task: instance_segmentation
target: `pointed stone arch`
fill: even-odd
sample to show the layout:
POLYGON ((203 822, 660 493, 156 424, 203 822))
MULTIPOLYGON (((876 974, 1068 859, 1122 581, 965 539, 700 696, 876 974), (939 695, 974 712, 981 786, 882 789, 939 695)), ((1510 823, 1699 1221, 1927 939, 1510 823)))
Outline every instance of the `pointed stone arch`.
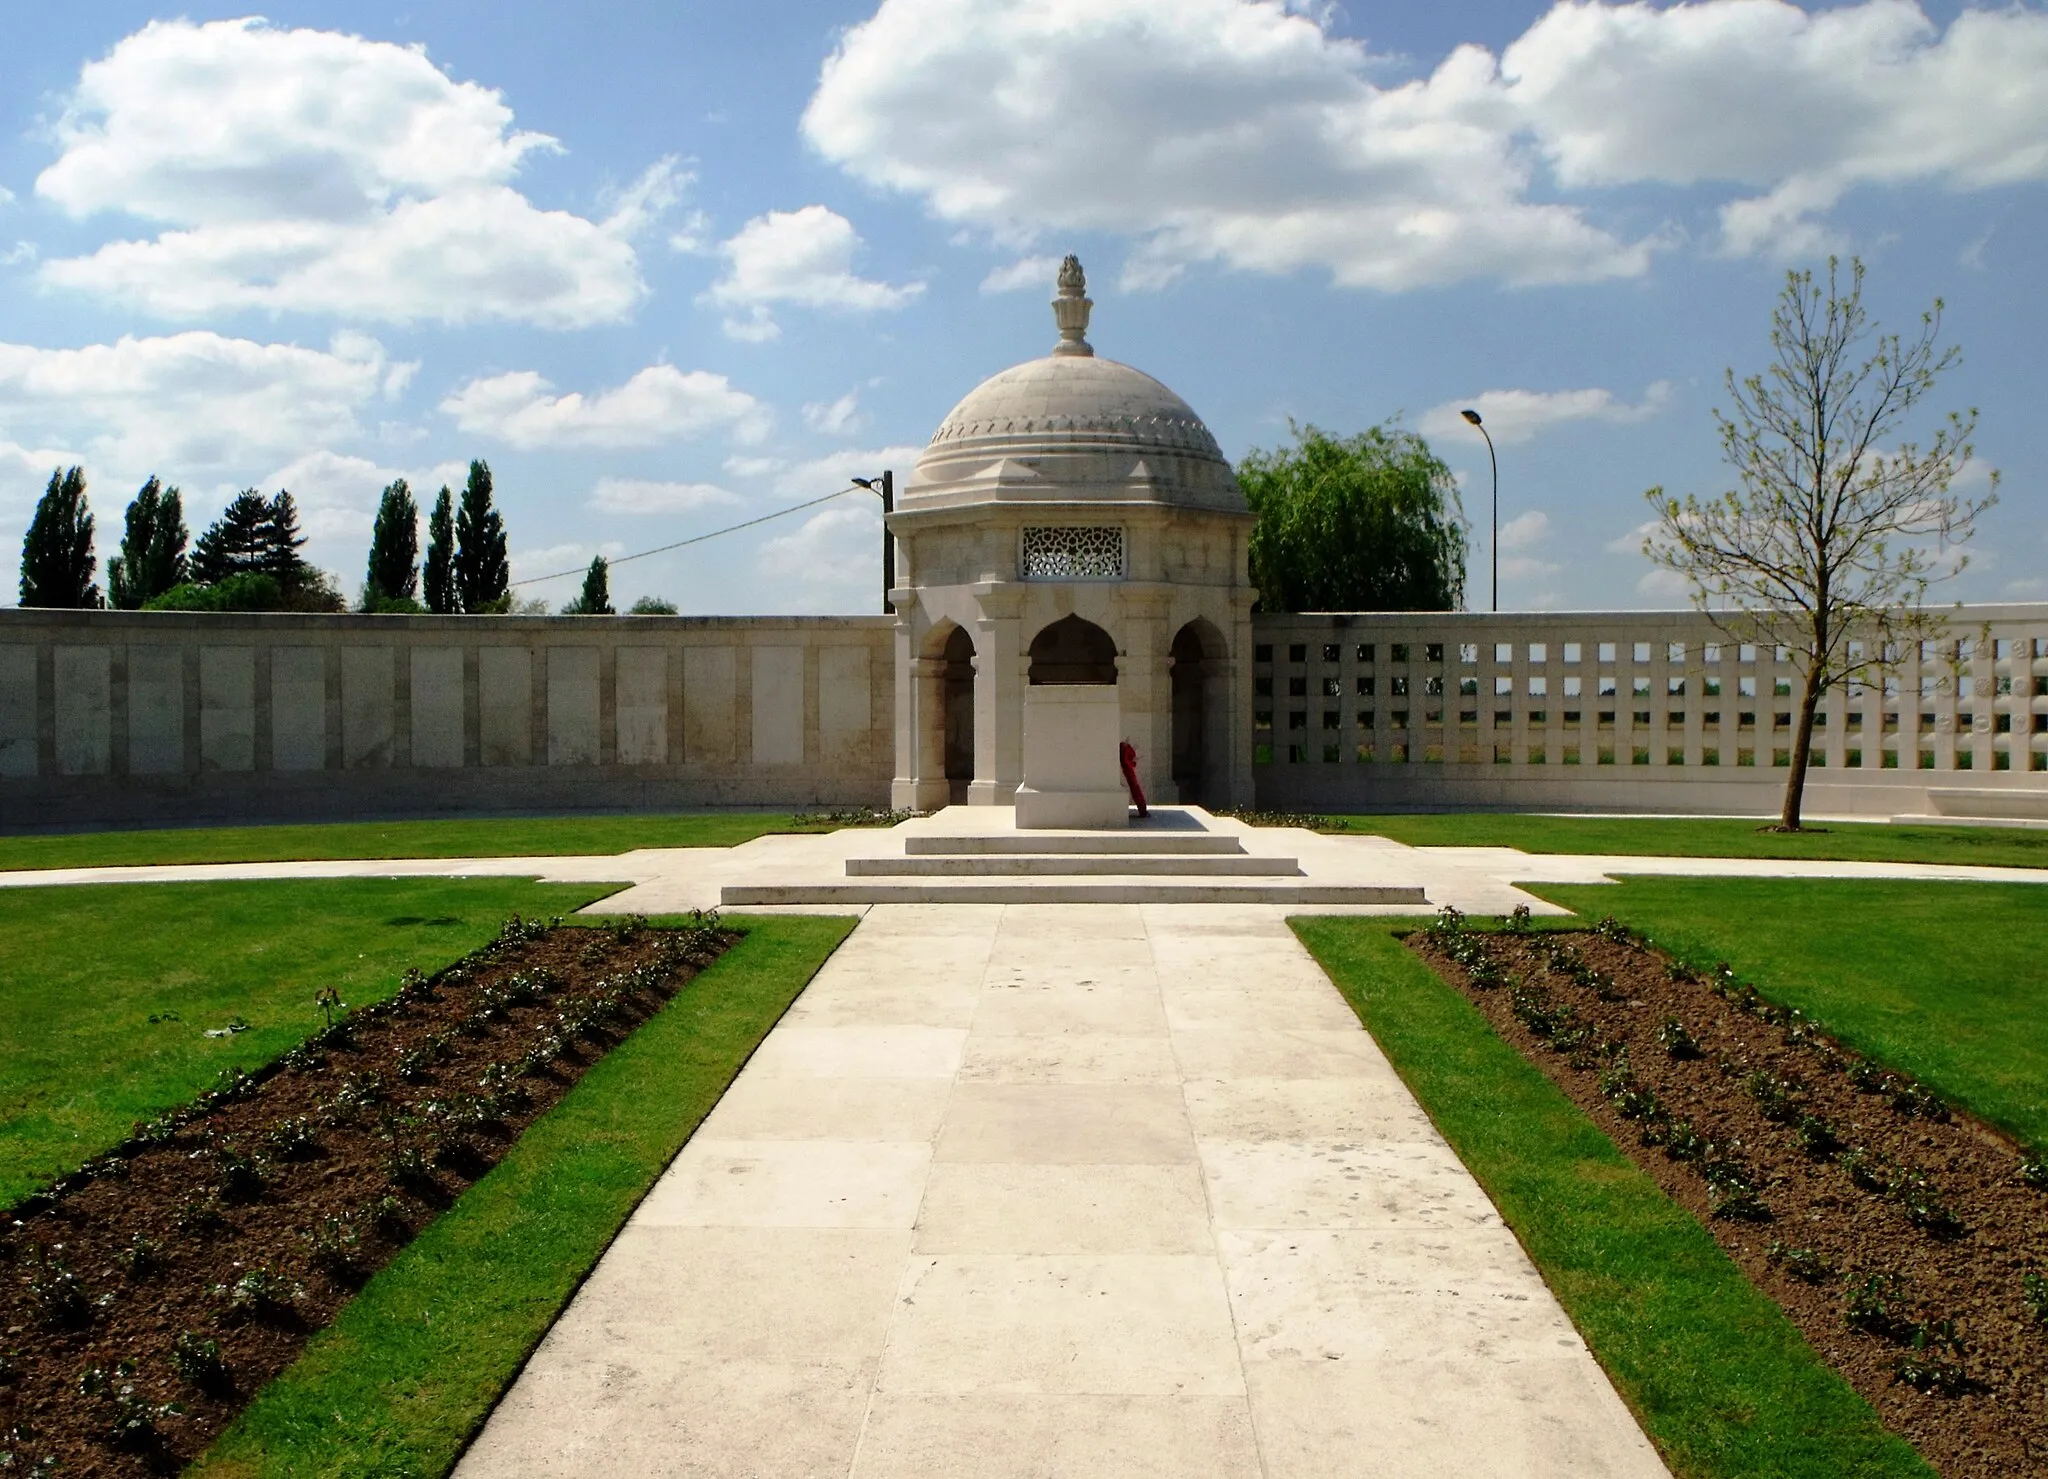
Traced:
POLYGON ((1117 644, 1106 630, 1072 613, 1043 627, 1029 644, 1029 683, 1033 685, 1114 685, 1117 681, 1117 644))
POLYGON ((1225 679, 1228 645, 1221 631, 1207 619, 1199 617, 1184 624, 1175 634, 1169 650, 1172 729, 1172 777, 1181 803, 1223 804, 1229 741, 1228 691, 1225 679))

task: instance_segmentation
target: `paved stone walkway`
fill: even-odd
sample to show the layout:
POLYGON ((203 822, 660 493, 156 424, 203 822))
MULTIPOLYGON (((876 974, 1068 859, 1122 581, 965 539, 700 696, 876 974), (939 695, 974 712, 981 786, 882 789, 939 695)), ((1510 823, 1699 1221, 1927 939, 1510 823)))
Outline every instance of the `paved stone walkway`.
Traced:
MULTIPOLYGON (((509 876, 566 882, 619 882, 629 886, 587 912, 652 914, 718 907, 725 884, 773 883, 797 877, 842 876, 846 859, 901 853, 905 831, 940 831, 986 825, 977 808, 953 808, 895 829, 850 829, 824 834, 764 836, 732 848, 639 849, 616 855, 313 861, 0 871, 0 888, 68 885, 283 878, 509 876)), ((1424 914, 1450 903, 1469 913, 1502 914, 1525 902, 1537 913, 1565 913, 1518 888, 1517 883, 1601 883, 1617 874, 1814 878, 1854 878, 2048 883, 2048 869, 1909 863, 1532 854, 1509 848, 1407 846, 1382 837, 1326 835, 1298 829, 1251 827, 1195 810, 1208 830, 1239 835, 1247 853, 1297 858, 1307 883, 1421 884, 1429 901, 1424 914)), ((1315 906, 1294 912, 1415 914, 1415 906, 1315 906)), ((866 906, 804 906, 798 912, 859 912, 866 906)))
POLYGON ((460 1479, 524 1476, 781 1475, 932 1476, 1663 1475, 1662 1466, 1515 1240, 1274 908, 944 905, 873 908, 761 1049, 621 1234, 458 1469, 460 1479))

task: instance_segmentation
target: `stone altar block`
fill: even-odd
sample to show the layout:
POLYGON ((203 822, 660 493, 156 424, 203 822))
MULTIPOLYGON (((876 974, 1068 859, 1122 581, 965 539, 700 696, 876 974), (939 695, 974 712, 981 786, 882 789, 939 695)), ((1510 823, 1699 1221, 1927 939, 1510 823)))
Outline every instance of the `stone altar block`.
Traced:
POLYGON ((1016 826, 1027 829, 1070 828, 1123 828, 1127 823, 1128 793, 1122 781, 1118 760, 1120 706, 1118 688, 1111 684, 1043 684, 1028 686, 1024 705, 1023 778, 1015 794, 1016 826))

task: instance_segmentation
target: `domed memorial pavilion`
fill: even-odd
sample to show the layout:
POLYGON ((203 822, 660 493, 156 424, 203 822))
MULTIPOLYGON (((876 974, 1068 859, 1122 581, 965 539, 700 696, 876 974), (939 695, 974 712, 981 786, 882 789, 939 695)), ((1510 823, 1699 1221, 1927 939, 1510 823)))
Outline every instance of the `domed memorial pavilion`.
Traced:
POLYGON ((959 402, 930 440, 888 521, 898 547, 894 806, 1017 805, 1019 826, 1104 825, 1124 818, 1117 745, 1125 739, 1137 748, 1140 779, 1152 799, 1217 805, 1250 804, 1250 606, 1246 551, 1253 521, 1230 467, 1204 423, 1178 395, 1142 371, 1096 355, 1086 336, 1091 308, 1080 263, 1069 255, 1060 271, 1053 307, 1060 338, 1050 354, 993 375, 959 402))

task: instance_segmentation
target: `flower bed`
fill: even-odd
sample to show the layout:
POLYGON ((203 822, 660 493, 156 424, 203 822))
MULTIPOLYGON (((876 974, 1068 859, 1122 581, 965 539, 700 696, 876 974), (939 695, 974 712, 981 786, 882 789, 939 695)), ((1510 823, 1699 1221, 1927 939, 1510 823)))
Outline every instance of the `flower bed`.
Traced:
POLYGON ((494 943, 428 979, 411 972, 392 999, 351 1013, 330 999, 331 1025, 257 1074, 232 1074, 188 1107, 138 1126, 122 1147, 14 1207, 0 1232, 0 1460, 11 1472, 137 1474, 168 1471, 197 1454, 368 1278, 502 1154, 598 1060, 732 942, 713 920, 671 931, 630 919, 608 928, 564 928, 512 919, 494 943))
POLYGON ((1596 932, 1533 931, 1523 910, 1499 932, 1475 932, 1452 911, 1409 942, 1672 1196, 1699 1217, 1747 1276, 1786 1310, 1810 1344, 1945 1476, 2048 1473, 2048 1167, 1917 1083, 1844 1049, 1815 1021, 1772 1003, 1722 967, 1705 977, 1607 920, 1596 932))

